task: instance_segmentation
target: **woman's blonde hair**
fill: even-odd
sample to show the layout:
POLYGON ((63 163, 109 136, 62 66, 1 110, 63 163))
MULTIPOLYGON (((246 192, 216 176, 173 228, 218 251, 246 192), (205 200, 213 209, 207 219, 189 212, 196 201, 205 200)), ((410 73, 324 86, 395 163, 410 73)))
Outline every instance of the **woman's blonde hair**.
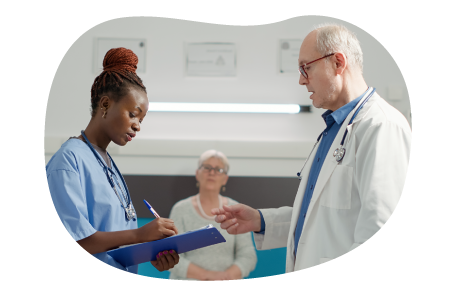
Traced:
POLYGON ((224 165, 223 169, 228 173, 229 169, 229 163, 227 158, 222 152, 215 150, 211 149, 204 152, 200 157, 198 161, 198 169, 201 168, 203 163, 209 159, 213 157, 220 159, 224 165))

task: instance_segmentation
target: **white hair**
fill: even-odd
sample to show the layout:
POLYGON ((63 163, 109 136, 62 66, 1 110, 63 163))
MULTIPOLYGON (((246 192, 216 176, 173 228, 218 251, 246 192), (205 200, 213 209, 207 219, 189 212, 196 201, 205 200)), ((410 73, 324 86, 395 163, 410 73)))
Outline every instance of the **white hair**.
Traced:
MULTIPOLYGON (((362 73, 363 69, 363 53, 358 39, 355 34, 342 25, 336 24, 322 24, 317 26, 313 29, 316 30, 316 43, 317 51, 323 56, 336 52, 344 53, 348 61, 348 66, 357 66, 362 73)), ((325 59, 329 60, 330 58, 325 59)))
POLYGON ((227 158, 222 152, 215 150, 211 149, 204 152, 200 157, 198 161, 198 169, 201 168, 203 163, 209 159, 213 157, 220 159, 224 165, 223 169, 228 173, 229 169, 229 163, 227 158))

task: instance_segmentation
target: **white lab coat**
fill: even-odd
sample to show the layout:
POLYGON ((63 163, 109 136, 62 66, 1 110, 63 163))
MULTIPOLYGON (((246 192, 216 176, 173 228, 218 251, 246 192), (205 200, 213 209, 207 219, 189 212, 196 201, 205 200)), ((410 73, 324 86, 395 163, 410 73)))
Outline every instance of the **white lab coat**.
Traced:
POLYGON ((375 93, 359 112, 353 122, 348 128, 348 133, 345 142, 346 153, 339 165, 332 154, 339 146, 348 123, 354 113, 355 108, 346 118, 328 152, 317 181, 308 209, 295 258, 294 253, 294 234, 310 170, 317 148, 312 153, 302 173, 302 177, 293 206, 274 209, 261 209, 266 225, 264 234, 254 234, 256 247, 260 250, 287 247, 286 272, 308 268, 338 257, 352 250, 373 236, 390 217, 398 202, 404 185, 408 165, 411 142, 411 129, 404 116, 375 93))

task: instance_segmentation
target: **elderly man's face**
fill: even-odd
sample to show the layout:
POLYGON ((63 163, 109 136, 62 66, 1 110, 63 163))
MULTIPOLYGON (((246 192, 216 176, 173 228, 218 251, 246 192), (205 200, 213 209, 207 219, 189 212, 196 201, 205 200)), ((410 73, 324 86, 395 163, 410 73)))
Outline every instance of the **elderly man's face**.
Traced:
MULTIPOLYGON (((318 108, 331 109, 336 99, 336 91, 337 87, 336 82, 336 74, 331 62, 327 63, 324 58, 305 67, 308 78, 306 78, 300 73, 299 85, 306 85, 308 91, 312 93, 310 97, 315 107, 318 108)), ((301 47, 298 60, 299 66, 317 59, 323 56, 316 50, 316 32, 312 31, 304 40, 301 47)))

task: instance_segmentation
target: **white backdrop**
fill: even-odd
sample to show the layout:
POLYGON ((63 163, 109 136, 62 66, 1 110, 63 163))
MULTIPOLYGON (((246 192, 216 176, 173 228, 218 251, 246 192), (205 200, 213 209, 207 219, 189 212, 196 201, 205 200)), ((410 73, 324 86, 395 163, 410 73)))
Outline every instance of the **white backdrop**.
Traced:
MULTIPOLYGON (((364 75, 368 85, 376 87, 379 94, 397 108, 410 120, 410 104, 406 86, 399 69, 392 57, 382 45, 367 32, 349 23, 328 17, 300 16, 269 24, 252 26, 239 26, 219 25, 190 21, 151 17, 122 18, 104 22, 83 33, 72 45, 61 61, 53 81, 46 113, 45 141, 46 162, 68 136, 77 135, 89 122, 90 89, 94 79, 101 72, 94 73, 94 46, 98 38, 133 38, 146 40, 146 72, 138 72, 148 91, 149 100, 153 102, 214 102, 237 103, 295 103, 303 105, 311 105, 307 88, 298 85, 298 71, 288 75, 279 73, 279 41, 285 38, 302 40, 317 24, 336 21, 345 25, 358 35, 364 54, 364 75), (227 42, 236 44, 237 76, 233 78, 187 77, 185 73, 185 57, 184 44, 193 42, 227 42), (399 88, 403 92, 400 100, 390 100, 389 88, 399 88)), ((232 160, 231 176, 294 176, 301 166, 319 134, 325 127, 321 115, 325 110, 312 108, 312 112, 292 115, 209 113, 148 113, 135 140, 124 147, 110 146, 109 150, 124 174, 185 175, 194 174, 197 158, 203 151, 215 147, 225 153, 232 160)))

